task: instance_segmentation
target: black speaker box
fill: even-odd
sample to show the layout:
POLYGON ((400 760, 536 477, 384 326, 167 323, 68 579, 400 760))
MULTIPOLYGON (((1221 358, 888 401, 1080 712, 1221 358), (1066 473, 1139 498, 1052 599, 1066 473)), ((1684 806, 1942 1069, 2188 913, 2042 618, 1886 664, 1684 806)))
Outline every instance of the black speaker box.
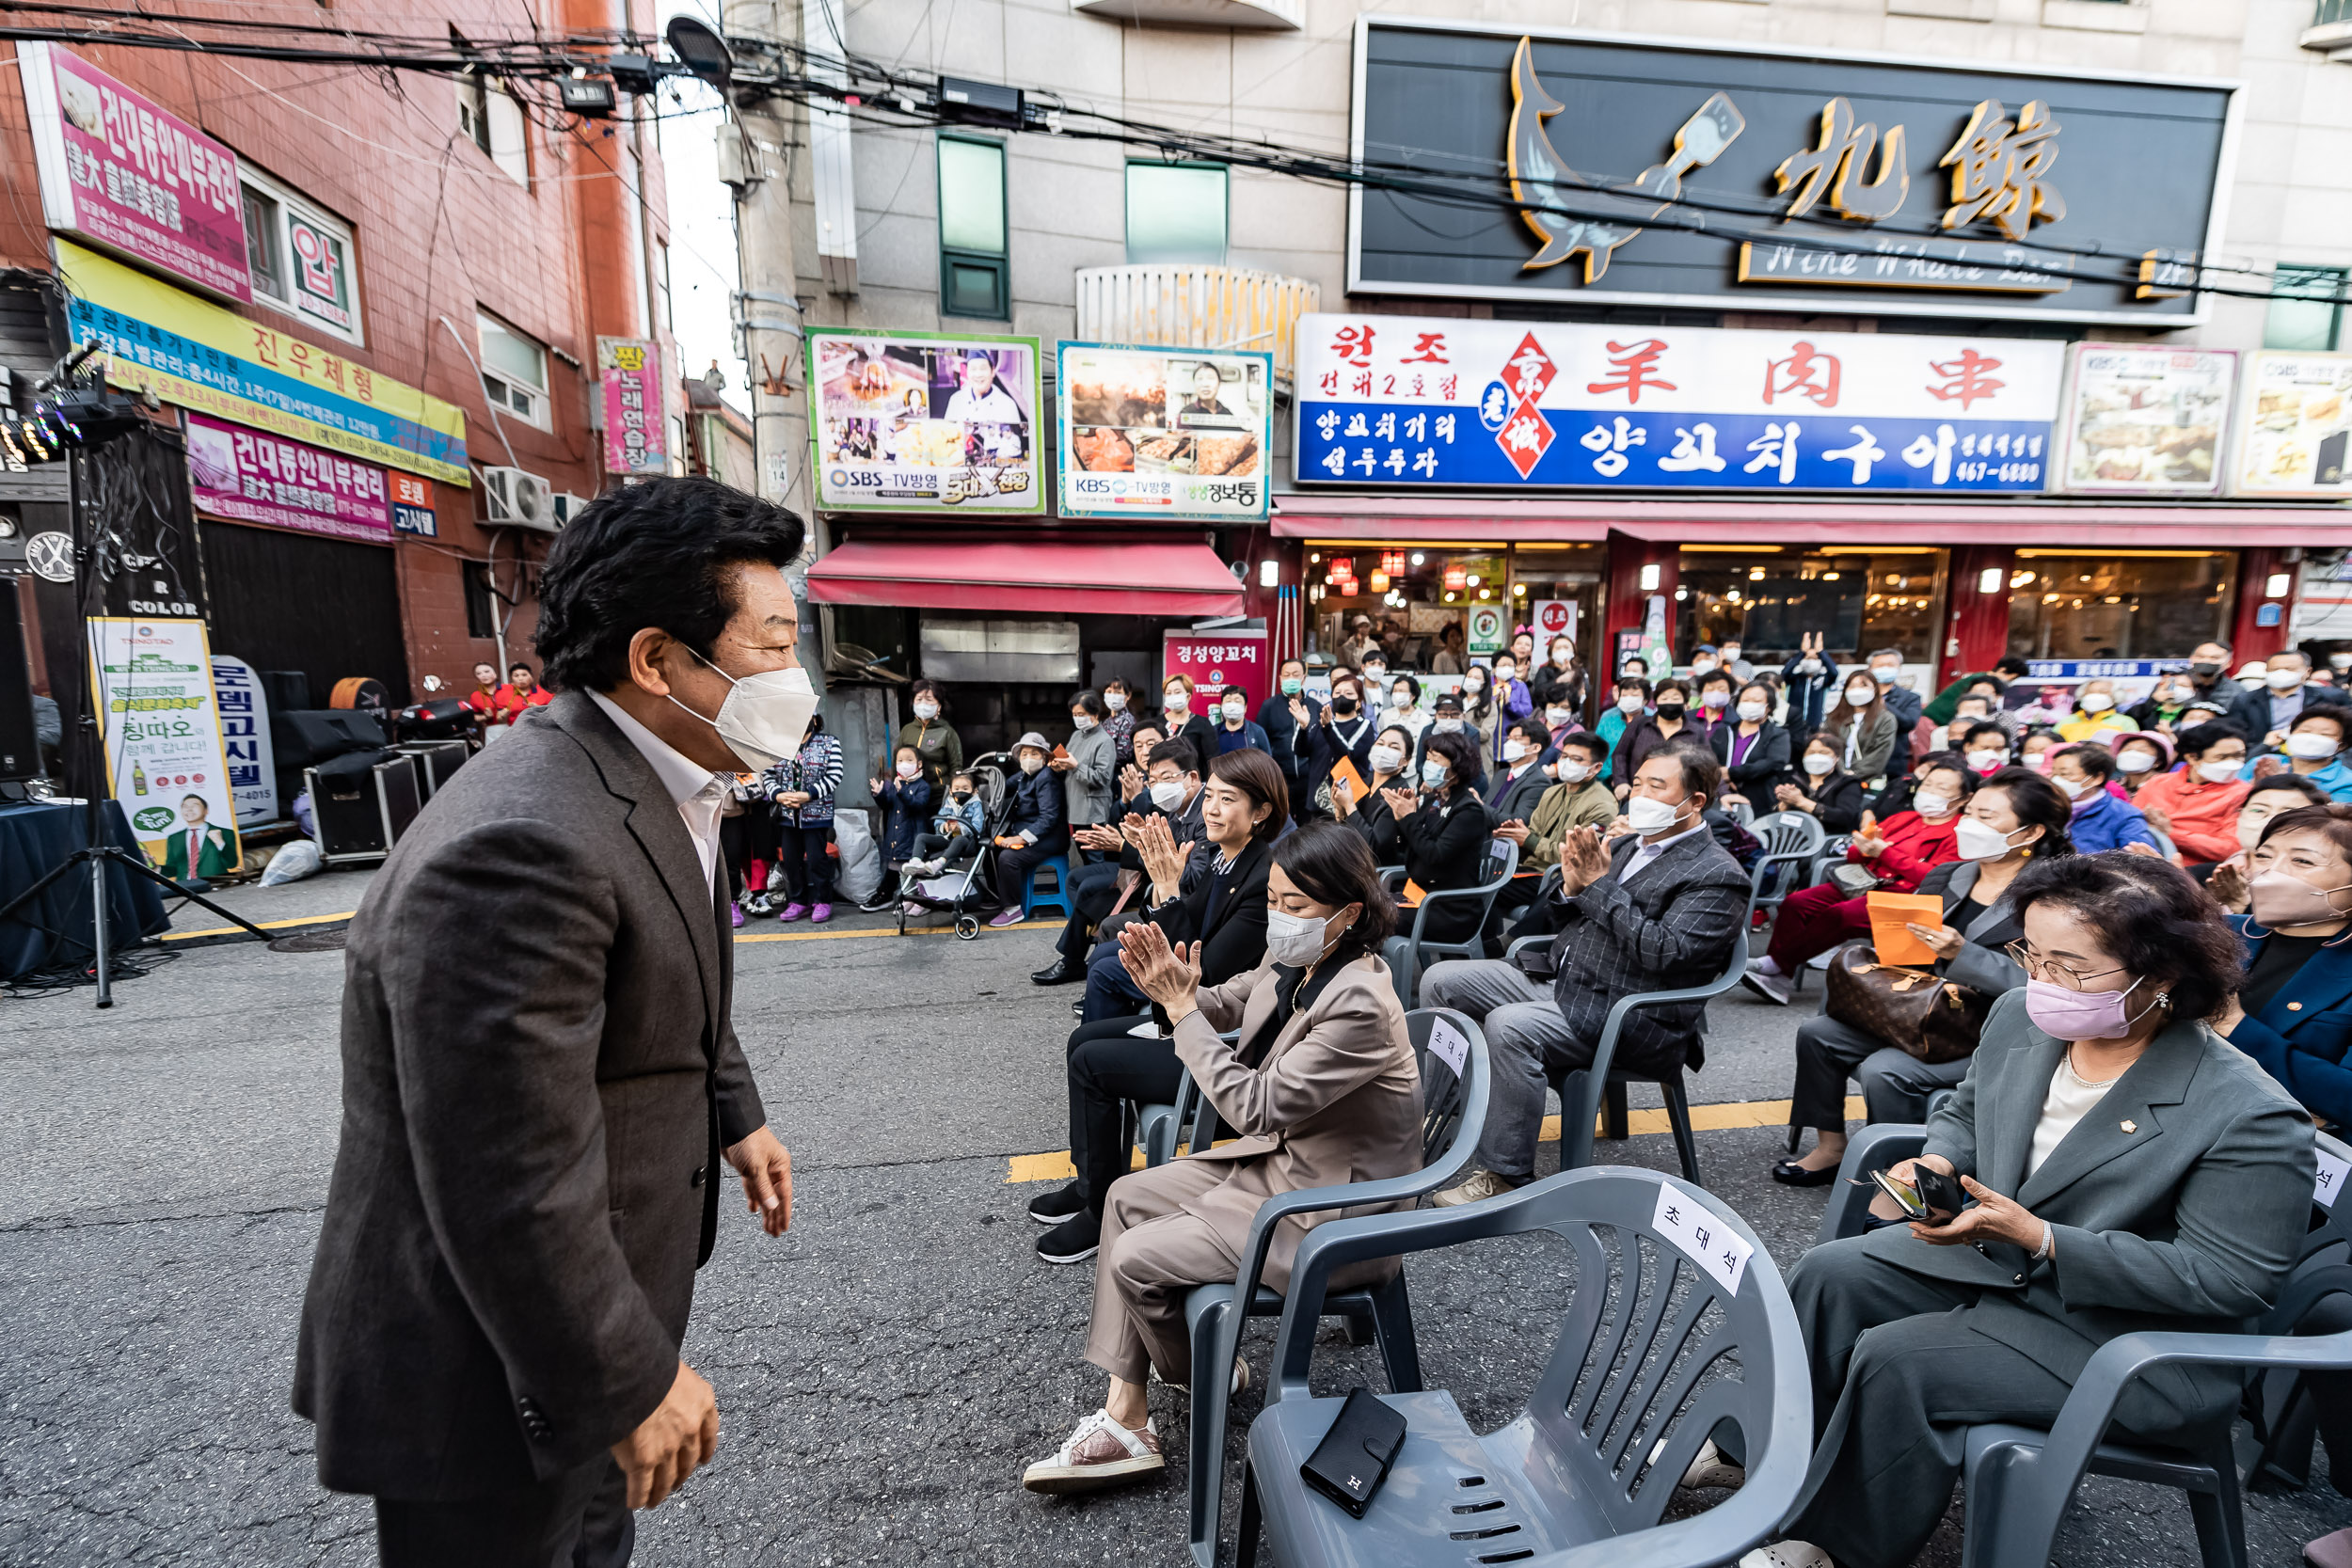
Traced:
POLYGON ((349 752, 384 750, 389 742, 375 716, 355 709, 273 711, 270 717, 276 765, 281 768, 305 768, 349 752))
POLYGON ((26 652, 21 618, 21 604, 14 580, 0 578, 0 782, 22 782, 45 771, 36 732, 26 652))
POLYGON ((256 671, 256 675, 262 688, 272 712, 303 710, 314 707, 308 673, 301 671, 256 671))

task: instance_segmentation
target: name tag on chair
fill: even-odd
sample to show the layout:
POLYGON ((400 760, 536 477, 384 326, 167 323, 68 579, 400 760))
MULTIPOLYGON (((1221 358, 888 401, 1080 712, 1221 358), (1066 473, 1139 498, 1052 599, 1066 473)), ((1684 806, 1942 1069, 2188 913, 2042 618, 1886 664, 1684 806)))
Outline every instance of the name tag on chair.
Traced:
POLYGON ((1688 1193, 1670 1182, 1661 1183, 1653 1222, 1655 1228, 1696 1261, 1736 1296, 1754 1248, 1725 1226, 1711 1211, 1688 1193))
POLYGON ((1432 1019, 1427 1043, 1429 1052, 1446 1064, 1458 1081, 1463 1076, 1469 1049, 1467 1037, 1445 1018, 1432 1019))
POLYGON ((2321 1207, 2331 1208, 2337 1196, 2344 1187, 2347 1175, 2352 1175, 2352 1164, 2321 1148, 2314 1150, 2317 1166, 2313 1201, 2321 1207))

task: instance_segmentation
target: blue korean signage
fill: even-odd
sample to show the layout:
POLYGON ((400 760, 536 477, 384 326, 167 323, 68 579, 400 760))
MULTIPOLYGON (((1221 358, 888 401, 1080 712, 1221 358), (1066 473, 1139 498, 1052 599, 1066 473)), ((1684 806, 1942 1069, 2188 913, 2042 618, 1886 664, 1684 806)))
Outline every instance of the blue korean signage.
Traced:
POLYGON ((1687 488, 1766 490, 2035 493, 2044 488, 2051 464, 2065 348, 2061 343, 1886 334, 1783 333, 1312 314, 1299 321, 1295 477, 1300 485, 1687 488))

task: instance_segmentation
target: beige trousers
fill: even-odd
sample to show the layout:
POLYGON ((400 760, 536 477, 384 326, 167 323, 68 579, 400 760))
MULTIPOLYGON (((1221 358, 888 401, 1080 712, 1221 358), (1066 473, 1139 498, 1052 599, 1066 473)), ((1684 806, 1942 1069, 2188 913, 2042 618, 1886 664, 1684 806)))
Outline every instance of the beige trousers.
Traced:
POLYGON ((1120 1380, 1140 1385, 1154 1365, 1168 1383, 1188 1386, 1191 1380, 1191 1352, 1184 1307, 1184 1293, 1200 1284, 1231 1281, 1240 1263, 1237 1256, 1206 1222, 1182 1211, 1183 1203, 1221 1184, 1232 1173, 1232 1165, 1180 1160, 1120 1178, 1107 1192, 1096 1264, 1095 1295, 1086 1359, 1120 1380))

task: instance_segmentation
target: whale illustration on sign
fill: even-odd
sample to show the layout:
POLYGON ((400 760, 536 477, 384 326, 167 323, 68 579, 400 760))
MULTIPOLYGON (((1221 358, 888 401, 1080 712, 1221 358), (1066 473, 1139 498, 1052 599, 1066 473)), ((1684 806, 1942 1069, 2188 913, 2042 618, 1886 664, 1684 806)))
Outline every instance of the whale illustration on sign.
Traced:
POLYGON ((1516 52, 1511 81, 1515 105, 1508 132, 1508 168, 1512 193, 1522 219, 1543 243, 1521 270, 1539 270, 1583 254, 1585 283, 1595 283, 1604 275, 1614 251, 1679 198, 1683 175, 1714 161, 1742 132, 1745 119, 1724 92, 1712 94, 1675 134, 1667 161, 1650 166, 1629 183, 1604 184, 1579 174, 1555 153, 1544 122, 1566 107, 1543 87, 1533 66, 1531 39, 1522 38, 1516 52))

